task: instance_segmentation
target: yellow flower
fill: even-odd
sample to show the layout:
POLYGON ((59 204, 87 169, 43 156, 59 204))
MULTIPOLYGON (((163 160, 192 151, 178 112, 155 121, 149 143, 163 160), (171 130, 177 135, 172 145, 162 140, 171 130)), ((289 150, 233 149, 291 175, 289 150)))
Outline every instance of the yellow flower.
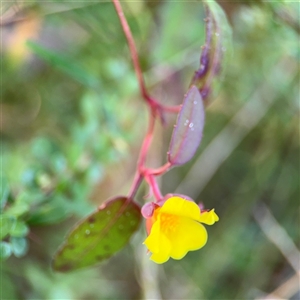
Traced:
POLYGON ((181 259, 186 255, 188 251, 193 251, 201 248, 207 243, 207 232, 204 226, 199 222, 211 225, 220 220, 214 210, 206 211, 201 213, 199 206, 194 202, 175 196, 166 200, 162 207, 157 206, 152 217, 148 220, 148 228, 149 230, 149 220, 152 224, 149 235, 144 242, 144 243, 152 254, 150 259, 159 264, 163 263, 169 260, 170 257, 177 260, 181 259))

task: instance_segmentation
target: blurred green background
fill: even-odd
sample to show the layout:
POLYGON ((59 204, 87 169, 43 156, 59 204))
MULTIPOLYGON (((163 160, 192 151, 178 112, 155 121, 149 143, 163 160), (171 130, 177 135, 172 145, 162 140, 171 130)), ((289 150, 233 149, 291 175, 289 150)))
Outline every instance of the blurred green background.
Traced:
MULTIPOLYGON (((127 193, 133 178, 139 148, 146 128, 147 110, 140 96, 127 45, 111 2, 17 1, 2 3, 1 32, 1 216, 1 299, 299 299, 299 224, 299 32, 299 2, 273 1, 220 2, 228 18, 233 32, 232 53, 228 55, 225 75, 214 100, 208 105, 204 135, 200 149, 192 161, 171 171, 161 178, 161 186, 164 193, 175 192, 188 195, 208 208, 215 208, 221 221, 208 229, 210 239, 202 250, 189 253, 182 261, 174 261, 158 266, 149 261, 144 247, 145 231, 142 227, 124 249, 109 260, 96 267, 68 274, 54 273, 50 267, 52 256, 72 225, 109 197, 127 193)), ((151 94, 164 104, 180 104, 194 72, 199 66, 200 46, 204 44, 204 10, 201 2, 145 1, 121 2, 136 41, 147 85, 151 94)), ((155 167, 164 163, 175 116, 169 116, 167 127, 158 126, 148 165, 155 167)), ((148 187, 142 186, 137 199, 142 205, 148 187)))

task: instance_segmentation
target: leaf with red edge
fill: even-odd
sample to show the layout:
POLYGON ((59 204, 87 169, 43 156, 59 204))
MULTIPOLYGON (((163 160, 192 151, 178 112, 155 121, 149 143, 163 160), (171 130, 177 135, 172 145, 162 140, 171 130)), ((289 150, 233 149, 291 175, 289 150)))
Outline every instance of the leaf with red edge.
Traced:
POLYGON ((180 111, 178 116, 177 123, 174 128, 169 149, 168 156, 168 161, 173 165, 181 165, 185 163, 191 159, 194 155, 201 141, 203 132, 205 117, 205 112, 203 103, 201 95, 196 86, 192 86, 189 90, 185 96, 182 107, 180 111))
POLYGON ((62 272, 71 271, 85 267, 91 266, 99 262, 108 258, 125 246, 134 232, 137 230, 141 221, 140 207, 134 202, 126 197, 121 196, 112 199, 101 206, 94 212, 79 222, 71 231, 60 248, 54 256, 53 265, 54 270, 62 272))

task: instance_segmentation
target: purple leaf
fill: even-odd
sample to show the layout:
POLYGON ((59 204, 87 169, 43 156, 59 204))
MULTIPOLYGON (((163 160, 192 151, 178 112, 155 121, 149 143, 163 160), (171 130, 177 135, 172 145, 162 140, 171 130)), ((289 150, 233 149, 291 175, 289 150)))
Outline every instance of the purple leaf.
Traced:
POLYGON ((206 38, 204 46, 202 48, 202 52, 200 58, 200 68, 196 71, 192 80, 190 86, 195 85, 197 86, 202 96, 203 100, 207 100, 215 90, 215 85, 219 84, 227 57, 229 56, 231 45, 231 29, 222 8, 213 0, 203 0, 206 8, 206 38))
POLYGON ((131 236, 138 227, 141 221, 141 215, 139 206, 136 203, 125 197, 117 197, 100 206, 98 210, 88 216, 78 223, 71 231, 60 248, 55 255, 53 262, 53 268, 57 271, 66 272, 93 265, 103 260, 108 258, 121 249, 127 243, 131 236))
POLYGON ((173 165, 181 165, 185 163, 191 159, 194 155, 197 149, 201 142, 205 118, 205 112, 203 103, 202 98, 196 86, 192 86, 189 90, 185 96, 181 110, 178 116, 177 123, 174 128, 172 136, 168 154, 168 158, 169 162, 173 165))

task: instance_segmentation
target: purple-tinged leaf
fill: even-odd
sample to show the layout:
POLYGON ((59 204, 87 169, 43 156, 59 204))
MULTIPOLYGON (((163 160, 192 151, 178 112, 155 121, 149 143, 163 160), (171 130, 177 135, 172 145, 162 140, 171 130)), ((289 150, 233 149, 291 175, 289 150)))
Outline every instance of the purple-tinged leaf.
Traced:
POLYGON ((204 46, 202 47, 202 51, 200 59, 200 68, 196 71, 192 80, 190 86, 195 85, 198 87, 204 101, 211 97, 211 93, 215 91, 215 85, 219 83, 227 58, 229 55, 231 47, 231 29, 226 17, 221 7, 213 0, 203 0, 206 8, 206 38, 204 46))
POLYGON ((53 267, 55 271, 65 272, 72 271, 81 268, 91 266, 99 262, 108 258, 125 246, 132 235, 137 229, 141 221, 140 207, 136 203, 125 197, 117 197, 100 206, 98 210, 88 216, 78 223, 71 231, 55 255, 53 262, 53 267))
POLYGON ((181 165, 185 163, 191 159, 194 155, 197 149, 201 142, 205 118, 205 112, 203 103, 202 98, 196 86, 192 86, 189 90, 185 96, 182 107, 178 115, 177 123, 174 128, 168 153, 168 161, 173 165, 181 165))

